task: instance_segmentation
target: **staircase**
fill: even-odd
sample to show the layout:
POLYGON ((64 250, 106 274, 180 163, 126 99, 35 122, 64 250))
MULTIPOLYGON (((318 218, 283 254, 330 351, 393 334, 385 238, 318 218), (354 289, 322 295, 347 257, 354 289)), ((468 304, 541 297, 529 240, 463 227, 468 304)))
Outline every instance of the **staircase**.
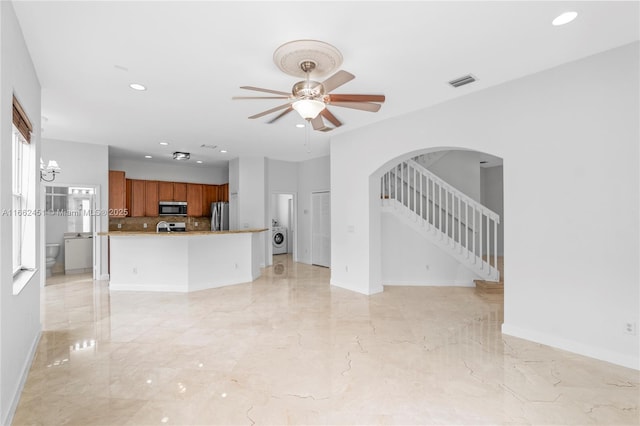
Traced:
POLYGON ((497 232, 500 219, 498 215, 450 185, 413 160, 408 160, 395 165, 381 177, 381 198, 383 211, 392 212, 466 267, 478 275, 479 279, 484 282, 499 283, 501 274, 499 269, 497 232))
POLYGON ((480 293, 485 294, 504 294, 504 259, 502 256, 498 256, 497 261, 498 269, 500 274, 500 278, 498 282, 493 281, 481 280, 474 280, 476 286, 476 290, 480 293))

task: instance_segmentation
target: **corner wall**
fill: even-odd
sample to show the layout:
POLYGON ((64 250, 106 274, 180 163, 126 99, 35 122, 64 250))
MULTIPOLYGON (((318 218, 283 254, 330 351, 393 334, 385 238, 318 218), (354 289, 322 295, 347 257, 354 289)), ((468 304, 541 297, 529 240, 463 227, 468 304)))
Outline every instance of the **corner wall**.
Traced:
POLYGON ((442 104, 337 136, 331 140, 332 219, 332 284, 366 294, 381 291, 380 254, 379 181, 376 173, 387 161, 430 148, 446 146, 486 152, 504 158, 504 212, 509 219, 505 226, 505 320, 502 332, 636 369, 640 368, 640 337, 624 334, 624 323, 640 319, 639 226, 639 67, 638 42, 465 96, 442 104), (545 158, 544 171, 539 164, 533 158, 545 158), (352 158, 359 158, 359 167, 353 167, 352 158))
MULTIPOLYGON (((52 159, 57 161, 62 171, 52 184, 69 186, 82 185, 98 186, 99 190, 99 203, 97 210, 108 210, 108 198, 109 194, 108 179, 109 162, 107 146, 59 140, 44 139, 42 145, 42 158, 46 161, 52 159)), ((108 274, 108 237, 100 237, 100 259, 98 263, 98 278, 105 279, 108 274)), ((107 215, 102 215, 97 221, 96 232, 108 232, 109 220, 107 215)), ((61 255, 58 260, 62 260, 61 255)))
MULTIPOLYGON (((13 295, 12 250, 12 217, 4 214, 0 216, 0 424, 10 424, 40 336, 40 274, 45 271, 37 271, 19 294, 13 295)), ((12 100, 14 92, 33 125, 34 132, 31 143, 35 145, 36 160, 40 155, 41 88, 29 53, 25 44, 11 1, 0 1, 0 152, 0 208, 4 211, 12 211, 12 100)), ((40 221, 36 220, 35 228, 36 248, 41 247, 40 234, 40 221)), ((40 209, 40 185, 35 185, 35 208, 40 209)), ((36 265, 40 265, 41 251, 36 249, 36 265)), ((38 179, 38 170, 34 170, 33 180, 38 179)))

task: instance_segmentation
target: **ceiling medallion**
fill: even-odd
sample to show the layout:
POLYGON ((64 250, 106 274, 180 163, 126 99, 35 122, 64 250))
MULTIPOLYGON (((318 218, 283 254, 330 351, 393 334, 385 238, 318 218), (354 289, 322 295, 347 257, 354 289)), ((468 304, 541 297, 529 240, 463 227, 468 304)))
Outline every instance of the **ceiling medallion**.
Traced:
POLYGON ((306 73, 301 65, 305 62, 311 62, 315 64, 313 71, 313 77, 320 77, 330 74, 342 65, 343 59, 342 55, 338 49, 327 43, 316 40, 295 40, 282 45, 275 50, 273 57, 274 62, 279 69, 289 75, 297 77, 307 77, 306 73))

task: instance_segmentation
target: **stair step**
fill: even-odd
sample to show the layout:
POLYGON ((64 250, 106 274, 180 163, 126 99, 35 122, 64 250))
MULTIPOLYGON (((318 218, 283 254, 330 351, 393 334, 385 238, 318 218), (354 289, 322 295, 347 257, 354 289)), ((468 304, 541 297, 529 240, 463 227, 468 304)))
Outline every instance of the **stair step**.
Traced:
MULTIPOLYGON (((480 280, 474 280, 476 286, 476 290, 484 294, 504 294, 504 256, 497 256, 498 269, 500 273, 500 282, 495 282, 480 280)), ((487 257, 484 257, 485 262, 487 257)))
POLYGON ((480 280, 474 280, 476 286, 476 290, 482 293, 489 294, 504 294, 504 282, 495 282, 480 280))

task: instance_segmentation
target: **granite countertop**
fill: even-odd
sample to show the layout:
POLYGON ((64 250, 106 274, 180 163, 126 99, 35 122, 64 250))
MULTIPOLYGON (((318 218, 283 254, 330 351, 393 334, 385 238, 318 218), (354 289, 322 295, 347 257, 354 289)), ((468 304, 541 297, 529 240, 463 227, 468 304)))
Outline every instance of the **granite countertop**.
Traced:
POLYGON ((269 228, 260 228, 258 229, 246 229, 226 231, 198 231, 176 232, 156 232, 152 230, 150 231, 117 231, 101 232, 96 235, 103 236, 181 236, 204 235, 230 234, 247 233, 257 233, 267 231, 269 228))

